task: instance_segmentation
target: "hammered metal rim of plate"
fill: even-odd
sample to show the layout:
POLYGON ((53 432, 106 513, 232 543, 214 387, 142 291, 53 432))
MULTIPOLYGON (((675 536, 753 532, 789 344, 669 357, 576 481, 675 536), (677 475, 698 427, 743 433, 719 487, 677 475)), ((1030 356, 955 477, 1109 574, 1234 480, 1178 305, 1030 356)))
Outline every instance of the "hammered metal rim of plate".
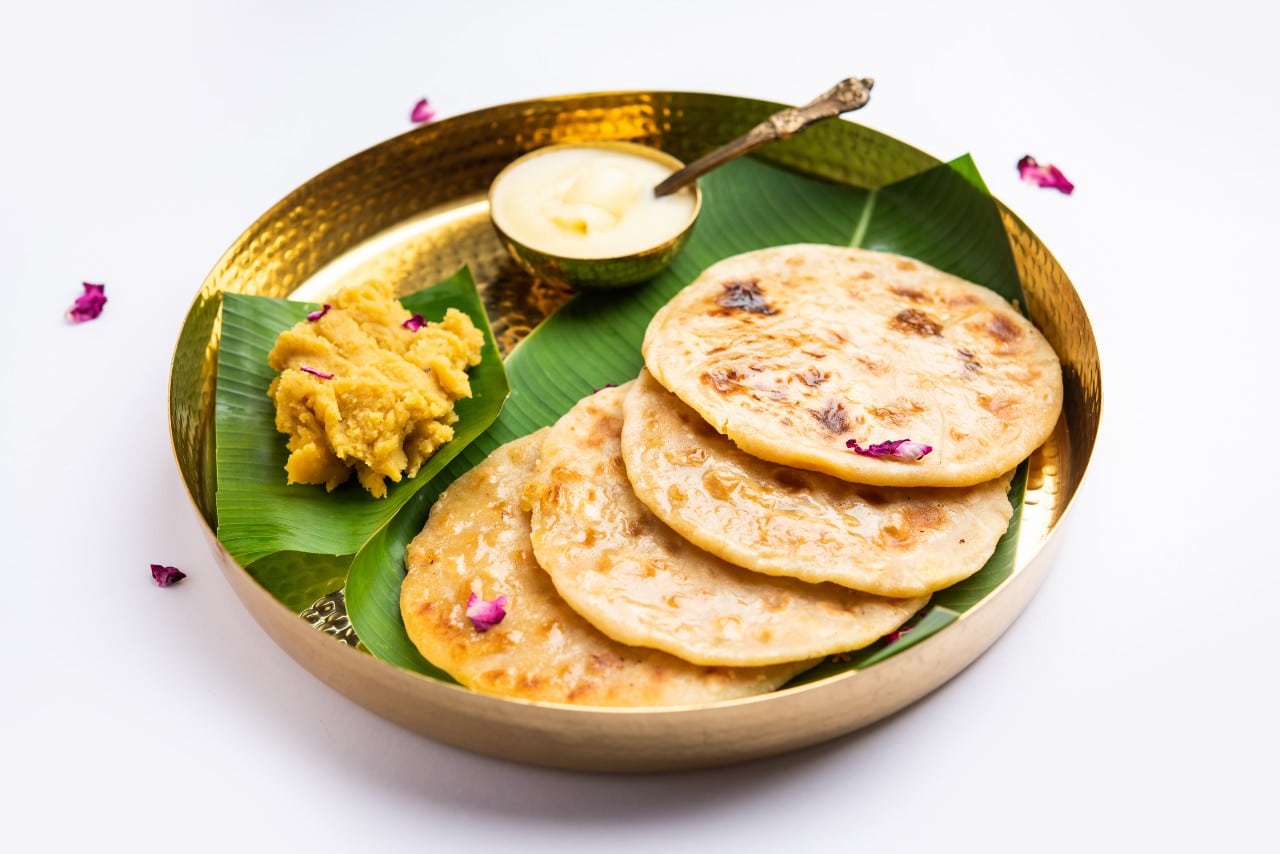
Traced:
MULTIPOLYGON (((211 406, 210 360, 217 356, 216 302, 233 281, 229 271, 238 259, 281 276, 274 284, 287 293, 317 259, 283 253, 296 267, 284 270, 253 254, 275 249, 290 225, 305 222, 309 204, 323 209, 326 195, 343 177, 382 157, 424 150, 454 165, 464 139, 445 146, 451 134, 474 134, 470 168, 489 179, 518 154, 552 142, 600 138, 639 141, 676 153, 711 147, 730 135, 725 127, 750 125, 782 105, 708 93, 626 91, 558 96, 491 107, 406 132, 348 158, 299 187, 257 220, 228 249, 203 284, 187 316, 175 352, 170 381, 171 440, 176 461, 217 560, 236 593, 267 633, 305 668, 349 698, 388 719, 433 738, 482 753, 548 766, 608 770, 651 770, 708 766, 774 754, 845 734, 903 708, 943 684, 984 652, 1019 614, 1047 571, 1062 523, 1079 491, 1098 431, 1102 390, 1097 348, 1088 319, 1071 283, 1041 241, 997 199, 1020 271, 1033 270, 1037 288, 1028 290, 1028 309, 1058 349, 1070 391, 1063 423, 1067 491, 1034 554, 1019 560, 1014 573, 947 628, 878 665, 759 696, 700 705, 647 708, 586 707, 485 695, 394 667, 321 633, 269 594, 219 546, 205 506, 211 499, 208 425, 199 415, 211 406), (1061 329, 1056 311, 1071 314, 1072 328, 1061 329)), ((878 145, 904 158, 882 169, 881 183, 897 180, 892 172, 940 162, 900 141, 842 119, 813 129, 769 151, 768 159, 786 167, 863 186, 874 169, 863 160, 855 163, 832 140, 854 139, 873 150, 878 145)), ((386 181, 368 192, 396 193, 397 175, 377 175, 386 181)), ((420 182, 425 168, 399 180, 420 182)))

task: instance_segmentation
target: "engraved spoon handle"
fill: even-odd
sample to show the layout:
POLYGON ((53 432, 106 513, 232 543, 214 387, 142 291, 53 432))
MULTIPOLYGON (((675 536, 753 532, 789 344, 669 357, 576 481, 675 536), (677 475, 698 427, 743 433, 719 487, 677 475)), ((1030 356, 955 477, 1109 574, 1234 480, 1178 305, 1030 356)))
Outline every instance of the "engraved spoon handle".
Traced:
POLYGON ((661 197, 670 194, 691 183, 704 174, 728 161, 774 141, 791 137, 812 124, 863 107, 868 103, 874 80, 870 78, 849 78, 837 84, 825 93, 802 107, 785 109, 774 114, 743 135, 697 159, 675 172, 654 188, 654 196, 661 197))

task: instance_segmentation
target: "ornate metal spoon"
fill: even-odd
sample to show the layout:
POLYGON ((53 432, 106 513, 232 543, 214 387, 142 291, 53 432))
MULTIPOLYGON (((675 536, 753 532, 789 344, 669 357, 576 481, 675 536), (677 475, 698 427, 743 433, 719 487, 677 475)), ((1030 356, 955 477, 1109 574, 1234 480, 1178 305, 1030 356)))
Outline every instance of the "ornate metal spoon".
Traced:
POLYGON ((697 159, 675 172, 654 188, 654 195, 660 197, 675 192, 709 171, 732 159, 755 150, 771 142, 791 137, 816 122, 861 108, 868 103, 874 82, 871 78, 849 78, 839 83, 824 94, 804 106, 785 109, 773 115, 743 135, 697 159))

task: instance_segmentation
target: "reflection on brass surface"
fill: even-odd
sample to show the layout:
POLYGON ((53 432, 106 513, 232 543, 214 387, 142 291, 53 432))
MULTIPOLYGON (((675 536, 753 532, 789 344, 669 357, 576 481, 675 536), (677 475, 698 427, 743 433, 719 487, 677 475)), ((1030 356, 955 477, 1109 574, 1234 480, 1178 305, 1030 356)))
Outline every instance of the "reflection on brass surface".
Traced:
POLYGON ((567 286, 532 278, 515 264, 507 253, 489 219, 486 196, 469 196, 455 203, 443 205, 413 217, 351 248, 318 271, 289 296, 293 298, 317 302, 341 288, 373 279, 394 282, 398 294, 410 293, 455 274, 464 265, 470 268, 489 317, 500 351, 505 355, 544 318, 574 295, 567 286))
POLYGON ((1090 323, 1080 299, 1064 272, 1045 246, 1016 215, 1001 205, 1002 222, 1009 236, 1013 256, 1027 296, 1027 315, 1045 334, 1062 362, 1064 377, 1064 406, 1065 434, 1071 437, 1074 466, 1058 465, 1058 476, 1067 478, 1064 497, 1069 499, 1079 484, 1091 454, 1101 413, 1102 399, 1102 383, 1097 348, 1090 323))
MULTIPOLYGON (((751 128, 782 105, 718 95, 662 92, 622 92, 562 97, 505 105, 426 125, 362 152, 309 181, 262 216, 225 252, 196 295, 176 345, 170 381, 170 422, 175 457, 217 561, 232 588, 271 637, 314 675, 363 706, 410 729, 472 750, 526 762, 613 771, 708 766, 773 754, 835 737, 884 717, 932 691, 980 655, 1014 620, 1045 576, 1058 540, 1052 536, 1081 483, 1098 429, 1102 391, 1097 349, 1087 316, 1070 282, 1050 253, 1013 213, 1000 209, 1027 295, 1027 311, 1062 357, 1065 386, 1064 414, 1051 440, 1032 457, 1015 573, 999 587, 942 632, 877 665, 755 698, 692 707, 608 710, 515 701, 479 694, 387 665, 317 630, 266 593, 216 542, 212 429, 220 296, 224 290, 278 296, 315 294, 361 276, 385 276, 406 292, 453 273, 462 262, 471 265, 505 353, 569 296, 567 291, 533 280, 510 263, 488 220, 484 197, 492 177, 517 155, 549 143, 582 140, 629 140, 656 146, 686 161, 751 128)), ((800 172, 864 187, 883 186, 937 164, 937 159, 874 131, 843 120, 833 120, 760 150, 755 157, 800 172)), ((334 610, 309 614, 323 622, 338 613, 334 610)))
POLYGON ((1021 514, 1015 571, 1020 569, 1037 555, 1041 546, 1053 530, 1064 509, 1067 496, 1063 487, 1062 473, 1065 469, 1069 448, 1065 419, 1060 419, 1050 439, 1029 458, 1026 489, 1021 514))
POLYGON ((301 618, 314 628, 327 635, 335 638, 352 647, 358 646, 359 642, 346 610, 345 597, 341 590, 322 597, 300 614, 301 618))

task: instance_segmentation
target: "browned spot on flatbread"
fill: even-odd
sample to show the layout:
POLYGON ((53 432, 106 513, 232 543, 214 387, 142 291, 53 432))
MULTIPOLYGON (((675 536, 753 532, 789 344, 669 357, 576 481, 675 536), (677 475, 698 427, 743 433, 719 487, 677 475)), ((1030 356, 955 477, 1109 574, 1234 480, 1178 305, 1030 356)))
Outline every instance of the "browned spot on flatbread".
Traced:
POLYGON ((942 506, 936 503, 910 503, 903 506, 900 511, 894 514, 894 519, 881 527, 881 536, 886 544, 907 545, 919 538, 923 534, 940 529, 947 524, 949 516, 942 506))
POLYGON ((901 426, 907 424, 916 415, 925 411, 924 407, 917 402, 909 400, 900 399, 880 407, 872 407, 867 409, 868 413, 883 423, 895 426, 901 426))
POLYGON ((809 480, 800 472, 794 469, 788 468, 778 468, 773 471, 773 475, 777 482, 786 489, 796 491, 808 489, 811 487, 809 480))
POLYGON ((903 522, 918 532, 938 529, 946 523, 948 515, 943 506, 937 503, 930 502, 926 503, 908 504, 903 510, 903 522))
POLYGON ((585 439, 585 444, 592 449, 602 448, 611 442, 621 428, 621 419, 611 415, 604 415, 592 421, 590 431, 585 439))
POLYGON ((888 361, 881 359, 875 359, 862 355, 855 355, 856 360, 871 373, 877 376, 881 376, 887 373, 890 367, 888 361))
POLYGON ((917 269, 917 264, 909 259, 899 259, 895 265, 898 270, 905 271, 913 271, 917 269))
POLYGON ((821 425, 832 433, 839 434, 846 432, 849 428, 848 416, 844 409, 843 404, 833 399, 829 399, 821 409, 812 409, 808 410, 821 425))
POLYGON ((757 279, 730 280, 721 284, 722 292, 715 300, 716 304, 726 309, 734 309, 767 316, 776 314, 777 310, 769 305, 757 279))
POLYGON ((829 380, 830 374, 821 371, 814 366, 810 366, 794 375, 808 387, 815 387, 829 380))
POLYGON ((967 372, 976 373, 981 372, 982 368, 981 364, 976 360, 976 356, 972 351, 965 348, 958 348, 956 352, 961 359, 964 367, 967 372))
POLYGON ((701 379, 717 391, 723 394, 742 390, 742 381, 745 377, 738 369, 731 367, 725 368, 716 368, 702 374, 701 379))
POLYGON ((858 496, 869 505, 875 507, 882 507, 892 502, 893 498, 881 490, 867 486, 863 486, 858 489, 858 496))
POLYGON ((925 293, 919 289, 905 286, 895 286, 890 289, 893 294, 915 302, 925 301, 926 297, 925 293))
POLYGON ((568 483, 575 482, 581 479, 581 475, 577 472, 565 466, 556 466, 550 470, 549 476, 553 483, 568 483))
POLYGON ((705 448, 690 448, 678 453, 674 453, 667 455, 673 464, 685 466, 694 466, 699 465, 706 461, 708 455, 705 448))
POLYGON ((1002 346, 996 352, 1003 353, 1016 352, 1018 344, 1023 336, 1023 331, 1016 322, 1006 314, 995 312, 985 326, 984 331, 1002 346))
POLYGON ((704 472, 702 478, 702 485, 708 494, 722 501, 730 499, 733 494, 741 485, 740 480, 715 467, 704 472))
POLYGON ((994 395, 983 394, 978 397, 978 404, 1004 422, 1012 421, 1017 418, 1018 401, 1008 395, 1002 393, 994 395))
POLYGON ((916 309, 905 309, 897 314, 890 322, 890 326, 898 331, 928 337, 941 335, 942 325, 936 320, 927 314, 916 309))
POLYGON ((601 675, 608 674, 619 669, 623 665, 623 660, 621 656, 612 652, 605 653, 594 653, 590 655, 588 667, 592 673, 601 675))

